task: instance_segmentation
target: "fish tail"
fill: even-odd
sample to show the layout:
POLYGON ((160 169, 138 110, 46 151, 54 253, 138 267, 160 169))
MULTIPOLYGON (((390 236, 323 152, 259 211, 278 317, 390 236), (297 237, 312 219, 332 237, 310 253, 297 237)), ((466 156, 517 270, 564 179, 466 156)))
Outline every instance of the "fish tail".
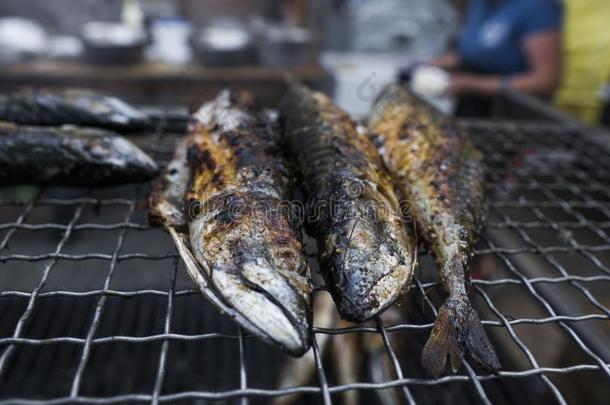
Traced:
POLYGON ((467 353, 489 372, 496 372, 500 369, 501 365, 475 310, 467 298, 463 295, 462 299, 448 298, 439 311, 430 336, 423 349, 421 363, 428 373, 438 377, 443 373, 446 367, 447 359, 449 357, 452 369, 455 373, 459 369, 464 353, 467 353))

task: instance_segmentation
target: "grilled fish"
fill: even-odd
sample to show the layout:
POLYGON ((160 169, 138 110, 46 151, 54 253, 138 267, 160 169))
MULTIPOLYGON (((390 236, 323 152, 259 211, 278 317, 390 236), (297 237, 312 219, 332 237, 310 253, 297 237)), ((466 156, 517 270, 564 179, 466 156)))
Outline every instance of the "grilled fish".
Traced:
POLYGON ((59 126, 66 124, 104 128, 121 132, 128 131, 142 131, 151 128, 151 122, 147 116, 122 100, 87 90, 77 89, 67 89, 60 91, 54 91, 35 89, 24 89, 10 94, 0 94, 0 120, 8 121, 23 125, 59 126))
POLYGON ((348 115, 337 107, 325 96, 296 84, 292 84, 279 111, 287 148, 300 170, 308 200, 308 225, 317 240, 320 251, 320 266, 342 317, 348 321, 363 322, 379 313, 395 301, 408 285, 412 275, 415 262, 415 243, 407 232, 401 216, 399 203, 389 176, 383 166, 378 153, 368 138, 366 129, 352 121, 348 115))
POLYGON ((441 282, 448 295, 439 312, 429 339, 424 348, 422 358, 423 365, 433 375, 442 374, 449 355, 454 371, 459 367, 463 350, 467 352, 483 366, 492 371, 499 369, 500 365, 492 346, 469 299, 466 288, 469 260, 472 255, 472 247, 482 221, 484 168, 481 154, 463 134, 439 117, 435 117, 431 110, 414 102, 413 97, 401 86, 393 85, 385 89, 375 104, 369 124, 373 141, 379 149, 386 164, 398 183, 398 189, 412 202, 412 211, 419 233, 427 243, 439 267, 441 282))
POLYGON ((156 174, 158 169, 153 160, 135 145, 114 133, 106 130, 65 126, 60 128, 50 127, 30 127, 0 122, 0 184, 27 184, 73 186, 78 187, 106 186, 151 180, 156 174))
POLYGON ((230 315, 243 327, 264 340, 278 345, 290 354, 301 355, 310 347, 311 304, 310 299, 311 287, 310 272, 303 253, 299 224, 290 217, 285 202, 289 199, 294 180, 288 164, 282 157, 278 145, 278 132, 269 119, 255 108, 249 93, 224 91, 214 100, 203 105, 195 115, 188 138, 178 146, 175 157, 152 196, 151 215, 152 222, 165 226, 172 236, 190 274, 204 295, 222 311, 230 315), (180 196, 183 196, 184 207, 180 207, 180 196))

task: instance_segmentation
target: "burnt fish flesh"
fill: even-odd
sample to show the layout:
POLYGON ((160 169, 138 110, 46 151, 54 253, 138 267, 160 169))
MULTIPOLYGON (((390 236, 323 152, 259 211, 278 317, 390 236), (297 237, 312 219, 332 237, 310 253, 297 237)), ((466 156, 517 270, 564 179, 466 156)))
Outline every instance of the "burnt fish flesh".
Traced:
POLYGON ((412 204, 412 215, 416 222, 418 231, 429 247, 438 265, 441 283, 448 295, 439 312, 430 336, 424 348, 422 358, 423 365, 432 375, 439 375, 444 371, 448 356, 455 371, 460 366, 462 354, 466 352, 488 370, 495 371, 501 366, 467 293, 468 265, 473 253, 473 246, 483 218, 484 176, 484 166, 481 153, 474 147, 467 136, 456 129, 445 119, 435 115, 431 109, 417 102, 407 90, 397 85, 391 85, 384 90, 376 102, 369 122, 374 142, 379 149, 387 166, 396 179, 399 190, 412 204))
POLYGON ((146 115, 118 98, 83 89, 68 89, 60 90, 32 89, 26 88, 10 94, 0 94, 0 120, 13 122, 24 125, 59 126, 66 124, 104 128, 121 132, 144 131, 151 128, 151 121, 146 115))
POLYGON ((343 319, 354 322, 363 322, 375 316, 394 302, 409 285, 416 260, 414 240, 408 232, 401 216, 399 201, 377 151, 369 139, 366 131, 324 95, 293 82, 281 106, 280 115, 287 148, 298 167, 303 180, 308 201, 308 227, 317 240, 320 256, 320 267, 343 319))
POLYGON ((278 132, 268 117, 257 109, 250 93, 223 91, 216 99, 203 105, 194 115, 188 137, 177 147, 174 158, 152 195, 150 219, 166 228, 172 237, 189 273, 207 299, 253 334, 293 355, 303 355, 310 346, 311 320, 311 275, 303 251, 299 222, 290 216, 285 203, 289 200, 294 182, 294 177, 278 146, 278 132))
POLYGON ((154 161, 135 145, 117 134, 106 130, 89 128, 81 128, 67 125, 62 127, 32 127, 0 122, 0 185, 19 184, 49 185, 84 187, 109 186, 150 180, 157 174, 158 168, 154 161))

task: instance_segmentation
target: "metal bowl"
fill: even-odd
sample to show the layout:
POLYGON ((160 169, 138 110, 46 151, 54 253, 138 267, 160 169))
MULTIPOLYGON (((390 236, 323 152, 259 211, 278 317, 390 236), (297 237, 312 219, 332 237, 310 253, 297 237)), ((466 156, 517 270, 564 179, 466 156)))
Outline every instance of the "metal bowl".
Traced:
POLYGON ((87 60, 97 63, 122 64, 135 63, 141 61, 143 57, 144 50, 147 44, 147 37, 145 31, 122 23, 112 22, 103 22, 90 22, 84 25, 81 30, 81 38, 84 44, 85 56, 87 60))
POLYGON ((256 52, 252 34, 243 26, 236 24, 223 23, 218 25, 205 27, 197 32, 192 39, 192 45, 197 60, 207 66, 237 66, 252 65, 256 63, 256 52))
POLYGON ((318 52, 315 37, 311 30, 299 27, 279 25, 268 25, 262 31, 259 41, 259 52, 262 63, 267 66, 282 67, 313 64, 318 58, 318 52))

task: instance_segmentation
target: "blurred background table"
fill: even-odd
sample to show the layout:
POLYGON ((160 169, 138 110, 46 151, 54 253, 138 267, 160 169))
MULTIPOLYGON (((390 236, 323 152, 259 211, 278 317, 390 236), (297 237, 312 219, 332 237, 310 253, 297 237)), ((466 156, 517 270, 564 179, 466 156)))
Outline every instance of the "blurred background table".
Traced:
POLYGON ((246 88, 254 92, 264 105, 275 105, 280 98, 288 76, 317 87, 328 86, 332 79, 328 72, 320 64, 282 68, 254 66, 224 67, 206 67, 199 65, 175 65, 158 62, 146 62, 121 66, 88 64, 83 62, 47 61, 25 62, 15 64, 0 66, 0 89, 4 90, 26 86, 46 86, 50 87, 71 86, 92 88, 123 97, 136 103, 149 104, 168 104, 191 105, 196 104, 216 93, 222 88, 229 86, 246 88))

